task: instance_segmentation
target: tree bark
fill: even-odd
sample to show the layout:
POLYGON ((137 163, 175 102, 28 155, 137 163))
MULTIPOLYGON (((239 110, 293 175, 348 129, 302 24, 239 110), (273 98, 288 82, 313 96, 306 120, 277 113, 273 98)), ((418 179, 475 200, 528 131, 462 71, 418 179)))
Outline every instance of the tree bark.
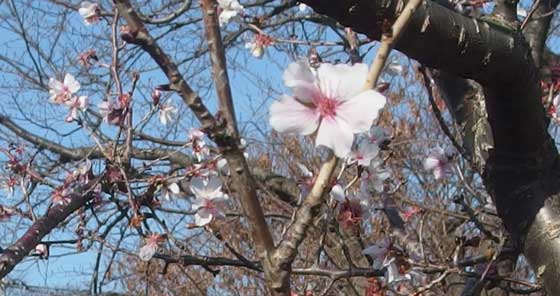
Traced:
MULTIPOLYGON (((493 139, 493 147, 483 168, 485 186, 495 202, 500 216, 515 242, 517 249, 525 254, 550 295, 560 295, 560 238, 560 209, 558 152, 547 130, 548 122, 541 100, 539 69, 532 58, 541 56, 530 45, 519 30, 493 22, 466 17, 430 1, 426 1, 413 17, 396 48, 427 66, 477 81, 484 89, 486 108, 493 139)), ((370 1, 360 0, 303 0, 317 12, 330 16, 344 25, 373 39, 380 39, 383 20, 393 21, 400 12, 403 2, 387 0, 370 1)), ((532 40, 541 40, 543 36, 536 36, 532 40)), ((541 33, 547 29, 539 28, 541 33)), ((539 42, 531 42, 538 46, 539 42)))

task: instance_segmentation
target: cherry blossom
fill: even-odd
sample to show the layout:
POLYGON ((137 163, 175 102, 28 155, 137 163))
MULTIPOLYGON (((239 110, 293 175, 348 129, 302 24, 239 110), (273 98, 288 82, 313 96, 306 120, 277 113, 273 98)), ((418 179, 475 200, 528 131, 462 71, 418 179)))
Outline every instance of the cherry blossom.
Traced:
POLYGON ((379 269, 386 266, 386 260, 388 257, 392 244, 388 239, 384 238, 375 244, 371 245, 362 251, 362 254, 370 256, 373 260, 373 268, 379 269))
POLYGON ((59 205, 68 204, 71 200, 71 194, 73 193, 73 189, 69 187, 63 186, 58 186, 53 192, 52 198, 51 198, 53 205, 59 205))
POLYGON ((102 116, 107 123, 114 124, 120 124, 124 121, 125 115, 125 109, 119 101, 115 102, 109 99, 98 104, 99 111, 102 116))
POLYGON ((190 190, 195 195, 195 199, 192 204, 192 209, 197 211, 195 215, 195 224, 200 227, 209 224, 214 219, 222 219, 226 217, 223 211, 225 204, 229 197, 221 191, 222 184, 219 178, 212 176, 207 178, 199 177, 195 177, 191 179, 190 190))
POLYGON ((76 119, 78 114, 78 110, 84 110, 87 108, 88 104, 89 101, 87 96, 74 96, 69 100, 65 102, 65 106, 69 107, 69 113, 65 119, 65 121, 70 122, 76 119))
POLYGON ((338 201, 338 207, 339 213, 337 219, 341 226, 347 228, 354 226, 362 220, 369 218, 371 214, 370 211, 371 205, 368 196, 360 192, 353 192, 347 195, 345 193, 341 185, 338 184, 333 186, 331 190, 330 195, 333 200, 338 201))
POLYGON ((382 160, 378 159, 372 160, 366 172, 364 172, 361 177, 361 187, 364 192, 374 192, 374 191, 379 193, 383 192, 384 188, 384 181, 390 177, 390 171, 382 167, 382 160))
POLYGON ((178 111, 177 110, 173 105, 169 104, 165 104, 160 106, 160 110, 159 117, 160 123, 167 125, 168 123, 172 118, 172 114, 174 114, 178 111))
POLYGON ((85 159, 87 160, 79 166, 74 170, 70 176, 71 180, 77 180, 84 184, 88 182, 90 180, 89 179, 88 175, 92 167, 92 163, 89 159, 85 159))
POLYGON ((205 133, 200 130, 201 129, 191 128, 188 133, 188 138, 191 143, 191 147, 193 154, 197 160, 199 162, 203 160, 208 154, 209 156, 209 149, 204 140, 205 133))
POLYGON ((189 141, 203 141, 204 139, 205 133, 201 130, 197 128, 190 128, 188 132, 188 137, 189 141))
POLYGON ((47 245, 45 244, 37 244, 34 249, 35 255, 39 256, 42 259, 46 259, 49 255, 49 250, 47 245))
POLYGON ((451 159, 444 150, 440 147, 436 147, 423 162, 424 167, 426 170, 433 171, 434 176, 437 180, 451 173, 451 165, 450 161, 451 159))
POLYGON ((395 258, 393 258, 384 264, 386 265, 385 279, 388 285, 396 286, 400 284, 400 283, 404 281, 408 281, 412 279, 411 275, 407 273, 402 275, 397 264, 395 258))
POLYGON ((156 233, 152 234, 151 234, 145 239, 146 243, 142 248, 140 248, 138 256, 143 261, 149 261, 153 256, 159 247, 159 246, 165 242, 166 237, 167 236, 156 233))
POLYGON ((283 77, 285 85, 292 90, 293 96, 285 95, 279 100, 273 103, 270 108, 270 124, 277 132, 307 135, 317 132, 315 146, 322 146, 332 149, 336 156, 343 158, 350 153, 355 133, 360 133, 368 130, 377 116, 380 109, 385 105, 386 99, 383 95, 373 90, 361 91, 369 68, 364 64, 349 65, 343 64, 334 65, 325 63, 314 69, 304 62, 299 61, 290 64, 283 77))
POLYGON ((159 104, 162 94, 160 90, 156 89, 155 89, 151 92, 151 96, 154 107, 155 106, 159 104))
POLYGON ((160 191, 161 196, 165 199, 169 201, 171 198, 180 194, 180 189, 177 183, 168 183, 170 184, 165 184, 161 186, 160 191))
POLYGON ((98 61, 98 58, 95 50, 91 49, 89 50, 88 50, 79 54, 77 59, 78 63, 87 69, 93 64, 91 61, 98 61))
POLYGON ((254 40, 245 44, 245 48, 249 49, 253 56, 257 58, 261 58, 264 54, 266 48, 272 44, 273 40, 269 36, 262 34, 257 34, 254 39, 254 40))
POLYGON ((86 25, 90 25, 95 23, 99 21, 101 12, 98 4, 87 1, 83 1, 80 5, 81 6, 79 9, 79 14, 84 18, 84 22, 86 25))
POLYGON ((386 139, 387 141, 388 136, 386 135, 388 134, 387 130, 381 127, 376 126, 372 126, 368 132, 368 139, 369 143, 374 145, 381 146, 386 139))
POLYGON ((236 0, 217 0, 219 5, 220 10, 219 17, 219 23, 222 27, 228 24, 232 20, 237 19, 239 14, 243 12, 244 7, 236 0))
POLYGON ((69 100, 75 92, 76 93, 80 88, 80 83, 76 80, 74 76, 68 73, 67 73, 64 78, 63 82, 60 81, 53 78, 50 78, 48 85, 49 86, 50 102, 56 104, 62 104, 69 100))
POLYGON ((379 152, 379 148, 377 145, 373 145, 368 143, 359 145, 358 149, 352 151, 349 155, 349 161, 352 163, 356 162, 362 166, 368 166, 374 158, 378 156, 379 152))

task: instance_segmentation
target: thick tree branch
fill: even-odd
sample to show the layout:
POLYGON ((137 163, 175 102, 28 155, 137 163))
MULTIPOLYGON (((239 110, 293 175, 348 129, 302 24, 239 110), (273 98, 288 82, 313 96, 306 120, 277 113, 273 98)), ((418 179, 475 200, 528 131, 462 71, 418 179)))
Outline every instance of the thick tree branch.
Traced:
MULTIPOLYGON (((3 251, 0 255, 0 279, 4 278, 18 263, 30 253, 41 240, 62 222, 72 213, 83 206, 95 196, 87 191, 83 194, 75 194, 67 203, 63 203, 52 206, 43 217, 36 220, 20 239, 3 251)), ((98 183, 98 179, 93 179, 86 188, 93 188, 98 183)))
MULTIPOLYGON (((456 13, 430 1, 426 1, 413 17, 411 23, 396 47, 409 56, 430 67, 441 69, 459 76, 476 80, 484 87, 486 109, 493 137, 493 149, 489 151, 489 157, 484 168, 484 180, 489 193, 494 199, 500 216, 520 249, 527 242, 525 253, 538 274, 545 276, 545 288, 550 295, 560 295, 560 282, 556 279, 560 271, 560 244, 557 232, 550 229, 560 229, 560 217, 550 214, 557 212, 558 172, 560 167, 555 146, 547 131, 547 121, 541 101, 540 80, 538 70, 532 59, 533 51, 522 34, 514 28, 470 18, 456 13), (528 234, 531 240, 525 240, 528 234)), ((374 39, 381 38, 380 25, 385 19, 394 20, 402 3, 398 1, 303 0, 318 12, 331 16, 343 24, 374 39)))

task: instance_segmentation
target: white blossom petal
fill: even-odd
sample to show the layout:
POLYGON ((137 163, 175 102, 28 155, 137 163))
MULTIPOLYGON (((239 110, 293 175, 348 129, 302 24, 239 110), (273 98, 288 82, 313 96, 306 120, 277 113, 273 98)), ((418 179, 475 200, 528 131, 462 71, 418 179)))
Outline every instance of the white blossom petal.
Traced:
POLYGON ((320 116, 319 113, 312 109, 303 105, 292 97, 284 95, 280 101, 274 101, 270 107, 270 115, 269 122, 272 128, 279 132, 306 135, 313 133, 317 128, 320 116))

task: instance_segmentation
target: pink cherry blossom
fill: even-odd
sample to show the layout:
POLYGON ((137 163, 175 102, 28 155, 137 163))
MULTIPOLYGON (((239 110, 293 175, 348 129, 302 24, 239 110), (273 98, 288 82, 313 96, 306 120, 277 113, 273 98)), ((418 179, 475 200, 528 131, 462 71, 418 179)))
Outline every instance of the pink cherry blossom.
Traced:
POLYGON ((346 195, 342 186, 338 184, 333 186, 330 193, 332 199, 338 202, 338 209, 339 213, 337 219, 341 226, 347 228, 354 226, 362 220, 369 218, 371 215, 370 209, 372 209, 368 194, 367 196, 361 192, 351 192, 350 194, 346 195))
POLYGON ((368 132, 368 140, 371 144, 379 146, 387 139, 387 130, 381 127, 376 126, 372 126, 368 132))
POLYGON ((209 155, 209 149, 204 140, 205 133, 203 132, 199 129, 195 128, 191 128, 188 133, 188 138, 191 143, 191 147, 193 154, 197 160, 198 162, 202 161, 205 157, 205 156, 209 155))
POLYGON ((90 25, 95 23, 99 21, 101 12, 98 4, 87 1, 83 1, 80 5, 79 11, 78 9, 80 15, 84 18, 84 22, 86 25, 90 25))
POLYGON ((204 139, 205 133, 201 130, 197 128, 190 128, 188 132, 188 137, 189 141, 193 141, 202 140, 204 139))
POLYGON ((47 245, 45 244, 37 244, 35 247, 34 251, 36 255, 38 255, 41 259, 45 259, 48 258, 49 254, 49 249, 47 245))
POLYGON ((78 110, 84 110, 87 108, 88 102, 88 97, 86 96, 74 96, 69 100, 65 102, 65 106, 69 107, 69 113, 65 119, 65 121, 70 122, 77 118, 78 113, 78 110))
POLYGON ((310 67, 307 63, 301 61, 290 64, 283 77, 285 85, 292 90, 293 96, 285 95, 279 100, 273 103, 270 108, 270 124, 277 132, 309 135, 317 132, 316 141, 316 146, 324 146, 333 150, 337 157, 346 157, 350 152, 355 133, 360 133, 368 130, 377 116, 379 111, 386 104, 386 97, 373 90, 362 90, 368 71, 367 65, 363 64, 345 65, 322 64, 316 69, 310 67))
POLYGON ((190 190, 195 195, 195 199, 192 204, 192 209, 197 211, 195 215, 195 224, 200 227, 209 224, 212 220, 225 218, 223 211, 225 204, 229 197, 221 191, 222 185, 220 179, 214 176, 207 177, 209 178, 199 177, 195 177, 191 179, 190 190))
POLYGON ((359 145, 357 149, 350 152, 349 157, 349 161, 352 163, 356 162, 362 166, 368 166, 374 158, 378 156, 379 152, 379 148, 377 145, 373 145, 368 143, 361 145, 359 145))
POLYGON ((436 147, 429 155, 424 161, 423 165, 425 169, 429 171, 433 171, 434 176, 437 180, 451 173, 451 167, 450 158, 444 150, 440 147, 436 147))
POLYGON ((365 192, 376 192, 380 193, 384 191, 384 181, 390 177, 391 175, 390 171, 382 167, 382 159, 376 159, 371 161, 369 167, 368 165, 367 171, 362 174, 361 179, 361 190, 365 192))
POLYGON ((217 0, 219 7, 219 23, 221 27, 227 25, 230 21, 238 18, 238 14, 242 13, 244 8, 237 0, 217 0))
POLYGON ((64 78, 63 82, 60 81, 53 78, 50 78, 48 85, 49 86, 50 102, 56 104, 62 104, 69 100, 75 92, 76 93, 80 88, 80 83, 75 79, 73 75, 67 73, 64 78))
POLYGON ((156 233, 152 234, 151 234, 145 239, 146 243, 142 248, 140 248, 138 256, 143 261, 149 261, 153 256, 156 252, 160 245, 164 243, 167 236, 156 233))
POLYGON ((168 183, 170 184, 165 184, 161 187, 160 192, 161 196, 165 199, 169 201, 171 198, 180 194, 180 190, 179 186, 175 183, 168 183))
POLYGON ((91 49, 88 50, 83 52, 79 54, 77 59, 78 63, 87 69, 93 64, 92 60, 94 61, 98 61, 98 58, 95 50, 91 49))
POLYGON ((273 41, 272 38, 264 34, 257 34, 254 39, 254 40, 245 44, 245 48, 249 49, 254 57, 258 58, 262 58, 267 47, 271 45, 273 41))
POLYGON ((383 239, 375 244, 371 245, 362 251, 362 254, 371 256, 374 261, 372 267, 378 269, 386 266, 385 263, 391 249, 392 243, 387 239, 383 239))
POLYGON ((99 112, 106 122, 108 123, 117 125, 123 122, 126 114, 125 109, 119 101, 115 102, 109 99, 98 104, 99 112))

